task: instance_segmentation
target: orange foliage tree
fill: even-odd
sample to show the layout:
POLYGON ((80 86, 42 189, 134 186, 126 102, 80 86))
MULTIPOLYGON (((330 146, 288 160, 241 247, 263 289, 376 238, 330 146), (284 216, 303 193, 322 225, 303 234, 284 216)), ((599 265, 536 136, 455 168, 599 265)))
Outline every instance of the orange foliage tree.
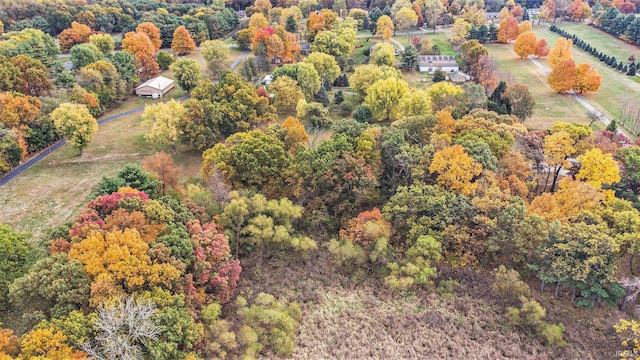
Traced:
POLYGON ((546 39, 542 38, 537 41, 535 46, 534 55, 538 58, 544 57, 548 55, 550 50, 549 50, 546 39))
POLYGON ((498 29, 498 33, 497 38, 498 42, 506 43, 517 38, 519 32, 517 18, 510 16, 501 21, 498 29))
POLYGON ((173 40, 171 46, 173 53, 180 56, 183 55, 188 54, 194 51, 196 47, 195 41, 192 39, 191 35, 185 26, 180 26, 175 29, 173 36, 173 40))
POLYGON ((156 50, 161 49, 162 41, 160 33, 160 29, 152 23, 148 22, 145 22, 138 25, 135 30, 138 33, 145 33, 149 38, 153 44, 156 50))
POLYGON ((577 66, 577 73, 576 80, 574 85, 573 90, 578 91, 581 93, 586 92, 594 92, 598 90, 601 85, 602 77, 595 68, 590 65, 586 63, 582 63, 577 66))
POLYGON ((535 34, 531 31, 526 31, 519 35, 516 39, 514 45, 514 52, 522 58, 527 57, 535 53, 536 45, 536 38, 535 34))
POLYGON ((64 30, 59 34, 59 41, 60 47, 62 51, 67 51, 76 44, 85 43, 89 41, 89 38, 92 32, 89 27, 80 23, 73 21, 71 27, 64 30))
POLYGON ((13 95, 10 93, 0 93, 0 120, 6 127, 15 127, 20 128, 33 122, 38 114, 40 113, 41 103, 37 98, 29 96, 23 96, 13 95))
POLYGON ((159 152, 145 158, 143 164, 143 168, 150 173, 157 175, 158 179, 162 182, 161 186, 163 196, 168 188, 176 188, 178 184, 178 171, 174 164, 172 157, 164 152, 159 152))
POLYGON ((282 128, 286 130, 287 132, 285 139, 288 149, 294 151, 298 149, 300 145, 307 144, 310 138, 306 132, 305 128, 297 118, 291 117, 287 117, 282 124, 282 128))
POLYGON ((154 61, 152 57, 145 54, 141 54, 137 59, 139 67, 138 75, 142 81, 145 81, 156 76, 160 71, 158 63, 154 61))
POLYGON ((155 47, 153 43, 147 34, 142 32, 127 32, 122 42, 122 46, 123 50, 132 54, 136 59, 140 60, 140 57, 144 55, 150 58, 153 58, 155 51, 155 47))
POLYGON ((552 89, 560 93, 573 89, 575 83, 577 78, 577 71, 576 66, 574 60, 569 58, 562 60, 554 67, 547 80, 552 89))

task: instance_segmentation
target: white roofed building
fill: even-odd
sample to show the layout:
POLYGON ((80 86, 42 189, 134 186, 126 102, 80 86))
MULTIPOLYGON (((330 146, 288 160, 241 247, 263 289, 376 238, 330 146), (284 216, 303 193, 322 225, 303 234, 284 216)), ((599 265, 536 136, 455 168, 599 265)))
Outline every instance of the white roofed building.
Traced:
POLYGON ((141 96, 145 96, 162 97, 168 92, 173 89, 175 85, 174 80, 161 76, 156 77, 146 81, 135 89, 136 95, 141 96))

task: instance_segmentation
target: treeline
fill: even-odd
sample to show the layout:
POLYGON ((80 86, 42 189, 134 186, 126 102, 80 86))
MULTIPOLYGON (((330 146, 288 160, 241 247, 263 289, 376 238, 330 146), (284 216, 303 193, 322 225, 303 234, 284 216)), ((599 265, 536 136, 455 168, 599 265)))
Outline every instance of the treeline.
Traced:
POLYGON ((610 7, 605 11, 600 20, 598 27, 604 31, 629 43, 640 46, 640 18, 633 14, 624 15, 615 7, 610 7))
POLYGON ((566 38, 571 39, 576 46, 595 57, 609 66, 630 76, 634 76, 637 70, 634 57, 630 57, 628 61, 628 65, 624 63, 624 60, 619 60, 612 56, 607 55, 584 41, 574 34, 571 34, 566 31, 561 29, 554 25, 551 25, 550 30, 566 38))
POLYGON ((73 20, 86 25, 94 30, 106 33, 123 32, 130 31, 142 22, 152 22, 162 30, 164 45, 171 44, 171 36, 176 27, 184 25, 194 34, 194 38, 199 42, 224 36, 235 28, 239 20, 232 9, 225 10, 225 3, 221 1, 194 2, 178 4, 147 0, 115 1, 104 0, 94 1, 89 4, 78 6, 75 1, 59 0, 28 0, 22 1, 0 0, 0 20, 4 25, 5 31, 18 31, 28 28, 35 28, 51 35, 57 35, 65 29, 70 27, 73 20))

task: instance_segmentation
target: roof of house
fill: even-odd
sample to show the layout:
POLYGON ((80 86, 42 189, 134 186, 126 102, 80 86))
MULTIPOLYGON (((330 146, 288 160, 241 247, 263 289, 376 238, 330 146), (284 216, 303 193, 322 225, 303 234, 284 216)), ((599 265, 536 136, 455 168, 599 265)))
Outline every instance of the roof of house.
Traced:
POLYGON ((420 55, 419 64, 422 66, 438 67, 451 66, 457 66, 456 60, 456 56, 438 55, 425 55, 421 56, 420 55))
POLYGON ((137 87, 136 86, 136 90, 141 88, 144 87, 148 86, 161 91, 165 89, 174 83, 174 80, 162 76, 158 76, 158 77, 153 78, 146 81, 142 84, 137 87))

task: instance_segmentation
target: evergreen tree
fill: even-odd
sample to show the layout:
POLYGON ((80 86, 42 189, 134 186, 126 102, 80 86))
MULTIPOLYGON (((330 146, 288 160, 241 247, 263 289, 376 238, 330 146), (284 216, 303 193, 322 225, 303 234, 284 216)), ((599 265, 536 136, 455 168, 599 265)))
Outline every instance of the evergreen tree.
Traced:
POLYGON ((343 101, 344 103, 344 96, 342 90, 338 90, 340 91, 337 91, 334 97, 334 102, 336 105, 340 105, 343 101))
POLYGON ((636 73, 636 64, 634 62, 630 62, 632 63, 628 66, 628 70, 626 74, 629 76, 634 76, 636 73))
POLYGON ((438 69, 434 72, 433 81, 433 82, 438 83, 436 82, 441 82, 446 80, 445 75, 443 71, 439 69, 438 69))
POLYGON ((339 87, 348 87, 349 85, 348 77, 347 77, 346 73, 342 73, 334 82, 333 85, 339 87))
POLYGON ((402 68, 409 71, 414 71, 417 69, 419 62, 419 56, 417 51, 415 47, 411 45, 408 45, 402 55, 402 68))
POLYGON ((293 15, 289 15, 286 20, 285 30, 288 32, 293 33, 295 34, 297 31, 297 23, 293 15))
POLYGON ((496 25, 492 23, 489 28, 488 34, 488 38, 490 42, 496 42, 498 37, 498 29, 496 25))
POLYGON ((330 103, 330 99, 328 94, 324 87, 320 87, 320 89, 314 98, 314 101, 323 104, 326 108, 330 103))

